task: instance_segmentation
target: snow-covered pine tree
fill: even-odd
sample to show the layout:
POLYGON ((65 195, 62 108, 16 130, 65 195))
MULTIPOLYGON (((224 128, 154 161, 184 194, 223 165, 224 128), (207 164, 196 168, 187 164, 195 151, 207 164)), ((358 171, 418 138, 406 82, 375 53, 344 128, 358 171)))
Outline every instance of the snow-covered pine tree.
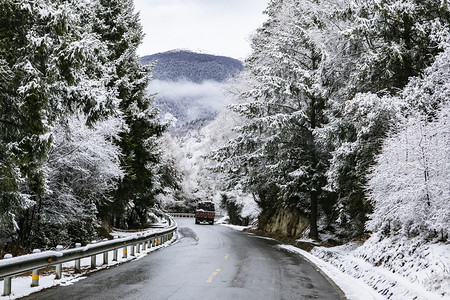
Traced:
MULTIPOLYGON (((5 249, 5 244, 9 243, 14 237, 17 228, 15 222, 16 216, 19 212, 19 208, 25 205, 26 199, 20 194, 19 185, 22 179, 18 165, 18 158, 13 151, 18 130, 17 118, 11 113, 16 110, 13 90, 11 87, 11 82, 14 78, 13 66, 9 62, 13 54, 13 45, 18 41, 14 41, 11 34, 15 30, 20 30, 23 28, 14 29, 8 20, 16 19, 16 9, 9 1, 3 0, 0 3, 3 12, 0 15, 0 23, 4 24, 0 31, 0 158, 0 227, 0 247, 5 249)), ((18 15, 16 22, 20 22, 18 15)), ((19 47, 16 44, 15 48, 19 47)))
POLYGON ((239 129, 240 136, 220 152, 225 158, 229 170, 235 171, 237 176, 242 176, 246 180, 242 184, 258 195, 263 210, 273 207, 286 206, 308 212, 310 221, 310 237, 318 239, 318 205, 330 200, 329 194, 323 188, 326 184, 325 173, 327 169, 328 154, 325 145, 316 138, 315 132, 327 122, 325 112, 327 96, 321 84, 324 61, 327 53, 325 22, 326 17, 325 10, 330 8, 316 1, 300 0, 272 1, 266 12, 270 19, 256 32, 252 42, 253 52, 247 60, 244 82, 249 86, 244 86, 240 96, 242 102, 231 107, 237 112, 247 118, 246 124, 239 129))
MULTIPOLYGON (((382 152, 377 158, 377 163, 371 170, 369 177, 368 186, 370 190, 370 199, 375 206, 368 225, 369 230, 390 229, 392 233, 409 236, 420 235, 425 238, 441 238, 448 233, 450 217, 449 213, 450 189, 449 176, 450 164, 450 125, 449 121, 450 107, 449 62, 450 48, 446 41, 442 47, 446 50, 437 56, 434 64, 425 70, 423 75, 411 80, 402 93, 407 108, 405 117, 391 133, 384 143, 382 152)), ((446 37, 444 31, 440 37, 446 37)))
POLYGON ((181 169, 181 161, 183 158, 183 153, 180 147, 173 137, 167 132, 161 137, 160 161, 157 165, 157 180, 155 186, 155 191, 157 194, 157 200, 160 205, 165 211, 183 212, 188 212, 186 199, 190 198, 185 195, 186 185, 184 181, 185 175, 181 169))
POLYGON ((450 13, 447 1, 419 0, 365 0, 363 1, 355 1, 352 8, 353 20, 353 27, 350 31, 350 38, 359 46, 360 56, 356 58, 360 66, 355 77, 358 81, 357 92, 370 92, 377 93, 385 91, 394 94, 398 93, 408 82, 410 78, 419 74, 434 61, 434 57, 441 51, 433 37, 447 26, 450 20, 450 13))
POLYGON ((15 244, 27 247, 46 245, 41 228, 43 221, 44 198, 51 193, 46 184, 46 158, 52 146, 52 138, 51 133, 53 126, 67 115, 80 110, 84 111, 92 123, 107 110, 112 110, 115 97, 105 89, 106 73, 105 67, 104 44, 90 31, 89 4, 84 1, 14 1, 2 0, 2 24, 0 52, 3 69, 9 77, 2 90, 1 117, 2 121, 1 142, 8 156, 7 174, 15 175, 7 182, 10 189, 10 195, 19 195, 24 201, 15 202, 9 212, 15 222, 14 231, 18 234, 15 244))
MULTIPOLYGON (((267 194, 271 194, 270 189, 277 189, 273 179, 267 173, 264 168, 265 164, 265 157, 260 155, 262 146, 264 142, 264 138, 257 125, 253 123, 253 119, 259 118, 264 115, 264 110, 261 110, 262 101, 253 101, 263 96, 258 97, 254 95, 247 96, 244 94, 250 91, 254 93, 259 93, 258 82, 252 72, 245 66, 236 83, 234 83, 234 93, 238 103, 230 108, 242 116, 243 120, 239 127, 235 129, 237 133, 235 137, 217 151, 213 153, 212 157, 219 162, 215 169, 216 171, 228 173, 226 189, 231 189, 239 185, 243 187, 246 192, 253 193, 258 196, 261 205, 264 209, 275 206, 275 198, 270 201, 265 201, 267 194)), ((272 34, 277 31, 278 21, 278 13, 282 6, 282 1, 270 1, 268 6, 265 12, 269 18, 257 31, 252 38, 252 54, 244 64, 251 64, 255 61, 263 59, 265 52, 265 47, 269 47, 272 34)))
POLYGON ((119 181, 123 176, 123 172, 120 168, 120 148, 116 142, 119 138, 118 134, 123 125, 120 118, 111 117, 102 121, 97 121, 94 126, 87 126, 87 116, 82 115, 68 115, 66 120, 59 123, 52 131, 53 141, 53 146, 49 152, 46 165, 48 189, 51 191, 43 201, 42 215, 45 220, 42 225, 42 231, 48 245, 63 244, 71 245, 74 241, 81 242, 89 242, 96 233, 99 222, 97 218, 98 208, 111 201, 111 194, 117 187, 119 181))
MULTIPOLYGON (((44 120, 47 116, 48 98, 46 81, 41 74, 39 67, 45 64, 45 59, 34 51, 30 51, 32 47, 29 38, 35 28, 36 19, 43 16, 34 14, 26 8, 26 4, 9 1, 2 1, 2 12, 1 17, 3 26, 1 40, 1 54, 7 68, 10 72, 9 80, 5 83, 5 87, 2 91, 1 109, 2 128, 1 132, 3 148, 8 151, 8 157, 5 161, 9 170, 2 177, 15 170, 20 171, 21 182, 14 183, 14 175, 7 186, 17 188, 14 192, 22 195, 26 202, 15 202, 16 207, 12 207, 11 212, 17 220, 24 211, 31 207, 31 218, 26 219, 22 218, 21 229, 28 227, 21 236, 22 240, 26 241, 31 230, 28 220, 35 219, 35 212, 44 193, 44 175, 41 168, 49 142, 45 134, 48 129, 44 120)), ((44 4, 37 1, 35 8, 41 8, 44 4)), ((16 226, 15 230, 20 229, 16 226)))
POLYGON ((134 12, 134 5, 132 0, 100 0, 96 13, 98 20, 95 30, 109 47, 109 60, 114 62, 113 76, 107 85, 117 90, 120 101, 119 107, 126 124, 120 135, 120 146, 122 150, 122 163, 125 173, 114 196, 114 202, 107 207, 102 208, 101 214, 104 219, 115 219, 115 226, 141 226, 147 223, 149 210, 156 204, 154 187, 156 166, 159 160, 159 155, 157 138, 161 136, 166 127, 157 119, 157 111, 152 105, 154 98, 146 94, 146 88, 151 78, 151 66, 141 66, 136 50, 143 37, 142 28, 139 21, 139 15, 134 12))

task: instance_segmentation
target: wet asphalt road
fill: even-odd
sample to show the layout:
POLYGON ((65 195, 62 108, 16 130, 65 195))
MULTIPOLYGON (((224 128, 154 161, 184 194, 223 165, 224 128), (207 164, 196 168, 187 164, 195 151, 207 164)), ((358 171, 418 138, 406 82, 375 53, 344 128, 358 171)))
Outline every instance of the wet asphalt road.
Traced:
POLYGON ((324 277, 312 266, 298 255, 276 248, 277 242, 234 230, 218 225, 195 225, 193 219, 177 219, 180 239, 172 246, 155 251, 144 257, 106 270, 97 272, 72 285, 53 288, 33 295, 25 299, 176 299, 340 299, 339 295, 324 277))

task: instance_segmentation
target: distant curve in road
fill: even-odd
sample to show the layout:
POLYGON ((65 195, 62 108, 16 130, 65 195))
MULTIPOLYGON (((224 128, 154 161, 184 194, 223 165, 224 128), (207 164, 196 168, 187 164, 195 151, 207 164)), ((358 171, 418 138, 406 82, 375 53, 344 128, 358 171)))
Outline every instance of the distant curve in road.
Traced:
POLYGON ((223 226, 195 225, 193 219, 177 219, 180 240, 169 247, 153 252, 142 258, 106 270, 93 273, 86 278, 72 285, 56 287, 31 295, 24 299, 203 299, 341 299, 336 290, 314 267, 298 255, 279 249, 276 241, 233 230, 223 226))

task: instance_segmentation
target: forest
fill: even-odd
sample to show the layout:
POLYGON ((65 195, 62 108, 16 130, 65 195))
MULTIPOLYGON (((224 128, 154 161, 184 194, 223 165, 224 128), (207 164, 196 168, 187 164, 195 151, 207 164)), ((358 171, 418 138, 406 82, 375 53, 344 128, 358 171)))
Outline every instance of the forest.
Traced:
POLYGON ((297 238, 305 234, 314 240, 345 242, 373 231, 444 240, 450 225, 450 100, 450 10, 447 1, 421 0, 271 0, 266 10, 267 20, 251 37, 252 52, 244 63, 244 70, 229 82, 228 92, 234 102, 201 132, 188 134, 178 145, 166 132, 169 126, 160 119, 153 95, 146 92, 152 77, 153 64, 142 66, 136 51, 144 36, 132 0, 0 0, 0 249, 15 254, 35 248, 50 248, 60 244, 67 246, 103 235, 111 228, 140 228, 152 223, 160 208, 187 208, 193 200, 210 198, 247 220, 258 217, 261 230, 281 211, 296 214, 306 225, 290 236, 297 238))
MULTIPOLYGON (((335 244, 363 237, 370 232, 380 231, 409 237, 420 236, 427 240, 444 240, 448 237, 450 193, 449 60, 449 36, 450 14, 448 1, 390 0, 339 1, 289 0, 280 1, 272 0, 266 10, 267 20, 252 36, 252 52, 244 64, 244 70, 233 83, 234 104, 229 107, 239 121, 233 127, 234 137, 215 148, 211 157, 214 171, 226 173, 223 183, 225 189, 238 190, 248 195, 260 208, 259 229, 272 231, 280 230, 292 238, 309 238, 335 244)), ((241 206, 246 206, 233 196, 229 200, 225 193, 225 203, 234 202, 241 206)), ((226 128, 222 122, 217 128, 226 128)))
POLYGON ((113 226, 120 228, 143 227, 154 221, 153 209, 157 203, 155 197, 164 188, 162 151, 158 139, 168 127, 158 119, 158 111, 153 105, 153 97, 146 94, 146 88, 151 79, 151 66, 141 66, 136 50, 143 37, 142 28, 132 0, 19 1, 0 0, 0 231, 0 250, 16 254, 35 248, 51 248, 59 244, 69 246, 76 242, 87 243, 113 226))

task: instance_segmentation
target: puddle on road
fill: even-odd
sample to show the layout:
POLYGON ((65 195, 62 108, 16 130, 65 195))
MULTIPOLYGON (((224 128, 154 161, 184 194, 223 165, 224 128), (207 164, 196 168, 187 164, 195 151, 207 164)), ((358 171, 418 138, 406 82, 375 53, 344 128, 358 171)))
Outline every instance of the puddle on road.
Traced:
POLYGON ((178 233, 180 236, 179 243, 198 244, 198 241, 199 239, 197 235, 191 228, 185 227, 179 227, 178 229, 178 233))

